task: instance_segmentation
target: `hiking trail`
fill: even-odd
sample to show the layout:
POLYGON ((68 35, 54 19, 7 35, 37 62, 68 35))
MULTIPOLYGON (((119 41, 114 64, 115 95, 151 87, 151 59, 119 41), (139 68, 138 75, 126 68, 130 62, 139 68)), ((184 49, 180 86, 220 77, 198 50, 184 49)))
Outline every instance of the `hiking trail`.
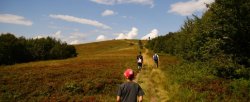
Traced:
POLYGON ((136 79, 135 81, 140 84, 145 93, 144 100, 146 102, 165 102, 169 100, 169 96, 167 91, 166 90, 166 86, 165 88, 164 84, 167 80, 166 77, 162 71, 161 72, 160 66, 157 68, 151 56, 147 54, 149 53, 148 49, 146 49, 146 51, 142 54, 144 59, 143 66, 143 67, 140 73, 137 74, 136 79))

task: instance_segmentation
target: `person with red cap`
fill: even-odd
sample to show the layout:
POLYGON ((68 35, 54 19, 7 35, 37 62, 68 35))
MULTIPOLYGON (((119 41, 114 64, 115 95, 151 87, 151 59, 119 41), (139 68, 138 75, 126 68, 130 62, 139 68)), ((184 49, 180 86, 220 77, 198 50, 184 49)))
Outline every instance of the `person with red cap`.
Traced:
POLYGON ((145 94, 144 92, 138 83, 134 82, 133 80, 135 76, 134 77, 134 73, 132 69, 127 69, 124 73, 124 75, 127 80, 128 81, 120 85, 118 90, 117 97, 117 102, 142 102, 143 98, 144 93, 145 94), (137 99, 138 96, 138 101, 137 99))

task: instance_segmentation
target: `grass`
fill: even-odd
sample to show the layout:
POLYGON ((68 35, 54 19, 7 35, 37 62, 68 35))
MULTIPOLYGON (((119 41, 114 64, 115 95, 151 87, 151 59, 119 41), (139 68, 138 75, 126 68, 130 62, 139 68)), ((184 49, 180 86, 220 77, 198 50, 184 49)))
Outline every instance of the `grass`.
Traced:
POLYGON ((4 102, 7 101, 24 101, 22 102, 31 101, 102 101, 106 102, 115 101, 117 88, 124 80, 122 74, 125 69, 129 67, 136 69, 135 58, 138 52, 138 46, 136 40, 115 40, 111 41, 108 41, 91 43, 79 45, 75 45, 78 55, 77 57, 63 60, 59 60, 41 61, 25 63, 7 66, 0 66, 0 101, 4 102))
MULTIPOLYGON (((144 58, 144 66, 142 71, 140 72, 138 82, 141 86, 145 93, 144 100, 146 102, 167 102, 170 98, 169 90, 167 89, 169 84, 167 84, 168 82, 168 78, 166 74, 164 73, 163 72, 161 68, 161 63, 162 65, 166 64, 170 64, 177 63, 175 58, 171 59, 172 58, 168 58, 169 61, 167 63, 166 59, 163 63, 161 60, 162 55, 160 55, 160 67, 158 68, 156 68, 156 66, 154 63, 152 58, 153 54, 153 53, 146 50, 147 51, 143 54, 144 58)), ((165 58, 165 55, 164 56, 165 58)))
MULTIPOLYGON (((221 102, 248 102, 250 98, 250 81, 246 79, 228 79, 220 78, 212 74, 212 69, 210 63, 199 62, 189 63, 191 62, 181 61, 180 59, 180 62, 175 64, 162 64, 160 65, 162 70, 165 74, 167 78, 167 82, 166 84, 168 92, 169 92, 170 102, 175 101, 173 102, 192 101, 190 102, 197 101, 205 101, 212 102, 210 101, 221 102)), ((168 61, 172 58, 171 57, 163 54, 161 58, 162 63, 163 62, 170 62, 168 61)))
MULTIPOLYGON (((129 67, 136 70, 137 65, 135 60, 138 52, 138 40, 115 40, 111 41, 98 42, 78 45, 75 45, 78 55, 78 57, 61 60, 39 61, 6 66, 0 66, 0 102, 18 101, 22 102, 33 101, 73 101, 94 102, 92 101, 101 102, 113 102, 116 98, 116 92, 119 85, 124 82, 123 73, 124 70, 129 67)), ((246 79, 225 79, 214 76, 211 72, 211 65, 208 63, 197 62, 191 63, 184 61, 179 58, 166 54, 160 54, 159 68, 155 68, 152 58, 153 53, 149 51, 144 57, 145 63, 144 68, 140 74, 137 81, 141 86, 145 92, 145 102, 163 102, 167 101, 171 102, 202 101, 233 102, 246 102, 250 100, 250 81, 246 79)))
POLYGON ((213 74, 213 69, 211 63, 199 62, 190 63, 174 56, 169 55, 160 53, 159 56, 160 57, 159 68, 152 66, 152 58, 149 58, 154 54, 149 51, 147 59, 150 59, 151 62, 149 62, 144 66, 144 70, 140 74, 139 81, 138 81, 146 93, 145 97, 145 101, 148 102, 193 102, 195 101, 202 102, 248 102, 250 99, 250 81, 247 79, 230 79, 220 78, 213 74))

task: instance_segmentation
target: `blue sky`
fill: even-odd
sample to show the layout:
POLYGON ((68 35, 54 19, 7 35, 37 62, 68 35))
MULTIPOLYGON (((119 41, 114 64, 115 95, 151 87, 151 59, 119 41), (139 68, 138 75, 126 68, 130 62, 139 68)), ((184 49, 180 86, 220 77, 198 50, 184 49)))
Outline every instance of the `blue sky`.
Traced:
POLYGON ((0 33, 4 33, 9 32, 14 34, 18 37, 23 36, 27 38, 38 38, 50 36, 60 39, 70 44, 75 44, 106 40, 115 39, 144 39, 149 37, 153 38, 160 35, 164 35, 170 32, 174 32, 179 30, 187 16, 191 16, 193 14, 201 16, 206 10, 205 3, 211 3, 215 0, 0 0, 0 33))

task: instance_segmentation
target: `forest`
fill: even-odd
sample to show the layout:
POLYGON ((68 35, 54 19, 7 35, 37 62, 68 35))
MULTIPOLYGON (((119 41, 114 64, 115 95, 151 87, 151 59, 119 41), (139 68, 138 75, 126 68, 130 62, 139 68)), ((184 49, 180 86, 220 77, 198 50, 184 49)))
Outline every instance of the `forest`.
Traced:
POLYGON ((66 43, 61 42, 61 41, 54 38, 48 37, 45 38, 27 39, 23 37, 18 37, 20 38, 15 37, 15 35, 8 33, 6 34, 1 34, 0 37, 0 65, 7 65, 24 62, 35 61, 41 60, 58 59, 63 59, 72 57, 76 57, 77 55, 75 47, 73 45, 69 45, 66 43))

